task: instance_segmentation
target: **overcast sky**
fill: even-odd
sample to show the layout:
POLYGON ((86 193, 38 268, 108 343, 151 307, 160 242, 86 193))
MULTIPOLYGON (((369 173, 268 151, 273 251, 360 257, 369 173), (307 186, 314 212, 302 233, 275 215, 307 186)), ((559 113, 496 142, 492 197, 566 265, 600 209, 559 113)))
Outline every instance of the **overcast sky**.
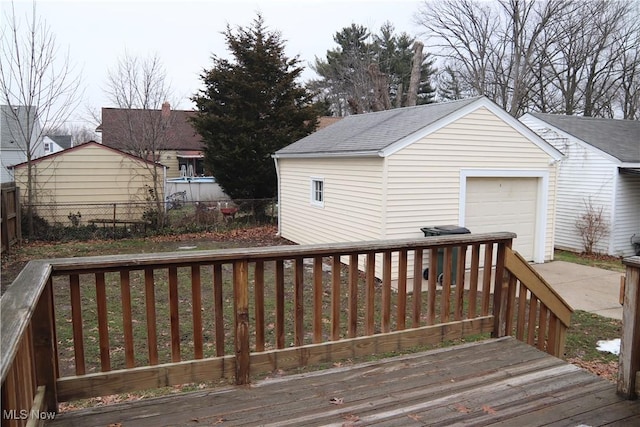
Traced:
MULTIPOLYGON (((74 117, 74 123, 78 123, 88 107, 97 110, 109 106, 103 91, 108 70, 113 69, 126 50, 131 56, 144 57, 157 53, 166 68, 168 78, 179 102, 176 108, 187 109, 194 108, 189 99, 202 86, 198 76, 203 69, 211 66, 211 53, 226 57, 227 52, 222 33, 228 25, 245 27, 251 24, 257 13, 261 11, 268 29, 281 31, 289 57, 298 55, 307 69, 316 56, 324 57, 327 50, 335 47, 333 34, 352 23, 364 25, 376 33, 384 22, 390 21, 398 32, 406 32, 416 37, 422 29, 413 22, 413 16, 421 4, 419 0, 235 0, 152 1, 38 0, 37 12, 49 25, 61 50, 69 50, 71 62, 81 73, 85 94, 80 110, 74 117)), ((22 17, 30 10, 31 1, 17 0, 15 4, 18 17, 22 17)), ((3 16, 10 5, 7 0, 0 0, 3 16)), ((304 81, 315 77, 315 73, 308 69, 303 75, 304 81)))

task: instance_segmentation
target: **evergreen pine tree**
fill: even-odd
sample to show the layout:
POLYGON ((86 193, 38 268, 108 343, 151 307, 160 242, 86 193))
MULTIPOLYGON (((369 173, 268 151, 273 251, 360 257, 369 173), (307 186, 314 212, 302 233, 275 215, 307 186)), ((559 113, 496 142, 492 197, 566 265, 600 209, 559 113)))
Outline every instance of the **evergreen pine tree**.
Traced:
POLYGON ((297 57, 290 60, 284 53, 285 47, 279 32, 269 32, 265 26, 260 14, 247 29, 239 27, 234 32, 229 25, 224 33, 227 46, 233 57, 229 60, 213 55, 213 67, 200 75, 204 86, 192 99, 196 104, 198 112, 192 121, 195 128, 202 136, 205 144, 205 162, 224 191, 233 199, 261 199, 275 197, 277 190, 275 165, 271 155, 276 151, 311 133, 317 126, 318 110, 313 104, 312 94, 295 81, 303 70, 297 57))

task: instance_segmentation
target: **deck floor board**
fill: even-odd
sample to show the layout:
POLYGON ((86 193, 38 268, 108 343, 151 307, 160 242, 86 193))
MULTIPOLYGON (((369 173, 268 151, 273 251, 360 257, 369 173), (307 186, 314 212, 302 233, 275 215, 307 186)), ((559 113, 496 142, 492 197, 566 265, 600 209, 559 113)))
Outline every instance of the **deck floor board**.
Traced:
POLYGON ((439 426, 464 425, 525 426, 550 425, 559 426, 640 425, 640 402, 624 400, 616 395, 614 384, 511 338, 501 338, 359 364, 337 367, 320 371, 264 379, 250 386, 230 387, 167 396, 80 410, 59 415, 55 421, 46 424, 51 427, 96 426, 120 425, 124 427, 199 426, 213 425, 230 426, 372 425, 381 426, 439 426), (332 403, 332 399, 340 399, 340 404, 332 403))

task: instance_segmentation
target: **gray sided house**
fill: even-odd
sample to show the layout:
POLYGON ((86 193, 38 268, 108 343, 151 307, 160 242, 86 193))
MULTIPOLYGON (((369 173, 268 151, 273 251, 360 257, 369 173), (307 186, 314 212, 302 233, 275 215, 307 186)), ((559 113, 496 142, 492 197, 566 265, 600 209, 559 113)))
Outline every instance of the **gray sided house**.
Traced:
POLYGON ((470 99, 349 116, 274 153, 278 175, 279 231, 283 237, 302 244, 423 237, 422 227, 451 224, 468 228, 473 233, 507 231, 518 233, 513 247, 529 260, 543 262, 553 257, 556 168, 562 154, 484 96, 470 99))
POLYGON ((594 247, 595 252, 618 256, 632 256, 640 246, 640 121, 621 120, 532 113, 523 116, 520 120, 564 154, 565 158, 559 164, 556 228, 556 247, 579 252, 584 250, 582 236, 575 225, 587 211, 589 204, 596 213, 601 210, 609 232, 601 238, 594 247))
POLYGON ((29 146, 33 159, 40 157, 45 154, 42 142, 37 137, 41 131, 35 107, 0 105, 0 145, 1 177, 0 182, 10 182, 14 179, 11 166, 27 161, 27 151, 29 146), (26 143, 30 140, 30 144, 26 143))

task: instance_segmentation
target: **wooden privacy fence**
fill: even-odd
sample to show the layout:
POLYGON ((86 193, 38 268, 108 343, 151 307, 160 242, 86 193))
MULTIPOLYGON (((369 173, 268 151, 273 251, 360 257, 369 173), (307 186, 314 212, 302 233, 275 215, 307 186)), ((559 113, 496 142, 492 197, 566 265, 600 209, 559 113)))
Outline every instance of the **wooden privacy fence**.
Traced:
POLYGON ((30 262, 2 298, 2 408, 57 410, 58 401, 233 377, 238 385, 248 383, 251 375, 375 354, 381 354, 483 334, 512 335, 552 354, 561 356, 572 309, 511 248, 513 233, 437 236, 418 239, 336 244, 232 249, 226 250, 60 259, 30 262), (427 281, 422 279, 424 268, 429 268, 427 281))
POLYGON ((20 242, 21 238, 20 193, 19 189, 14 182, 9 183, 2 183, 0 191, 0 231, 1 239, 0 254, 10 250, 10 247, 20 242))

